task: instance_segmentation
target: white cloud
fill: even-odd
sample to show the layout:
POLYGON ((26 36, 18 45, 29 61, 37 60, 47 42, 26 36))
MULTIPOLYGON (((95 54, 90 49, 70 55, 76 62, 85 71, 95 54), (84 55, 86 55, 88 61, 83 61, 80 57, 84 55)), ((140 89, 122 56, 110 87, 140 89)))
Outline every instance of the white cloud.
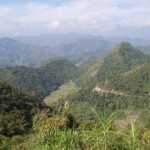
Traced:
POLYGON ((133 19, 128 19, 124 20, 120 23, 120 27, 125 27, 136 28, 150 26, 150 19, 140 18, 140 20, 137 19, 139 18, 135 18, 133 19))
POLYGON ((52 21, 49 25, 48 23, 47 27, 51 29, 55 29, 59 28, 60 24, 61 23, 57 20, 52 21))
POLYGON ((13 11, 13 7, 11 6, 0 6, 0 17, 4 17, 10 15, 13 11))
POLYGON ((79 16, 78 18, 79 24, 83 25, 85 27, 92 27, 96 25, 96 21, 88 16, 79 16))
POLYGON ((134 1, 128 0, 125 1, 117 0, 73 0, 69 2, 59 6, 52 6, 48 4, 43 2, 39 3, 32 2, 26 4, 22 6, 14 5, 10 6, 0 6, 0 33, 2 33, 1 28, 7 25, 7 32, 13 33, 21 32, 22 34, 28 32, 33 34, 38 31, 39 32, 49 32, 53 29, 59 29, 59 31, 77 31, 79 32, 84 30, 92 32, 97 31, 101 34, 103 30, 104 31, 116 30, 116 27, 119 26, 123 28, 126 27, 137 27, 137 26, 141 28, 146 26, 150 26, 150 20, 149 22, 150 14, 150 0, 138 0, 134 1))

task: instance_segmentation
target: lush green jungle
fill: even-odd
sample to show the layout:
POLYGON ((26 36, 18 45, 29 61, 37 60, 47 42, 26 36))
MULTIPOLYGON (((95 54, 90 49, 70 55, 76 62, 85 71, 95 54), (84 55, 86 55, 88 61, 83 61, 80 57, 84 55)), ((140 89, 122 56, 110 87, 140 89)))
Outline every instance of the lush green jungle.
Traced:
POLYGON ((48 63, 40 64, 42 65, 37 68, 34 68, 22 66, 11 67, 1 68, 0 71, 0 79, 4 81, 5 81, 11 85, 21 89, 22 90, 26 92, 32 93, 32 94, 37 96, 41 99, 50 94, 50 92, 55 90, 62 84, 68 81, 74 77, 78 74, 78 69, 71 63, 65 59, 60 59, 58 60, 54 60, 46 62, 48 63))
MULTIPOLYGON (((149 150, 150 148, 150 57, 146 50, 146 46, 141 48, 132 46, 129 42, 120 42, 105 55, 98 57, 90 58, 90 63, 88 60, 81 68, 66 59, 52 59, 45 61, 36 67, 28 66, 6 66, 2 65, 0 69, 0 149, 3 150, 149 150), (144 53, 137 49, 144 49, 144 53)), ((78 59, 84 57, 84 54, 78 59)))

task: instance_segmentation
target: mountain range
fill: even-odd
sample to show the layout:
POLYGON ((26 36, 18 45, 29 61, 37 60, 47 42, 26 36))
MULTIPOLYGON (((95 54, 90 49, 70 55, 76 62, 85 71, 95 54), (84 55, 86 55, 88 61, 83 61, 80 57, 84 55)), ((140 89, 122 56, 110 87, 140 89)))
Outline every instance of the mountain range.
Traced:
POLYGON ((40 65, 42 63, 50 59, 61 58, 66 58, 77 66, 82 66, 87 64, 95 60, 99 57, 104 55, 108 53, 113 46, 122 41, 126 41, 129 42, 135 46, 137 46, 140 50, 146 54, 150 54, 146 47, 145 49, 144 47, 150 44, 149 40, 140 39, 122 38, 106 38, 99 36, 87 35, 74 33, 70 33, 68 34, 48 35, 44 35, 31 37, 27 37, 5 38, 1 38, 0 41, 0 51, 1 55, 0 58, 0 65, 1 67, 10 66, 16 66, 16 65, 20 66, 22 65, 30 67, 36 67, 40 65))
MULTIPOLYGON (((100 57, 85 67, 81 69, 77 67, 66 59, 50 59, 41 63, 38 67, 16 66, 11 67, 11 66, 0 68, 0 101, 1 105, 0 118, 0 134, 7 136, 21 135, 30 131, 32 127, 33 117, 39 110, 48 110, 46 111, 55 110, 55 113, 60 111, 67 104, 69 113, 73 114, 78 123, 87 120, 95 120, 95 114, 92 110, 96 111, 98 115, 103 109, 109 113, 117 110, 121 116, 125 116, 129 112, 136 112, 136 118, 138 114, 142 114, 143 110, 149 112, 150 101, 149 97, 150 89, 150 56, 143 53, 129 43, 127 42, 122 42, 117 45, 105 55, 100 57)), ((2 46, 6 47, 9 46, 7 42, 2 46)), ((15 45, 10 42, 15 48, 18 43, 15 45)), ((26 49, 22 49, 23 52, 26 49)))

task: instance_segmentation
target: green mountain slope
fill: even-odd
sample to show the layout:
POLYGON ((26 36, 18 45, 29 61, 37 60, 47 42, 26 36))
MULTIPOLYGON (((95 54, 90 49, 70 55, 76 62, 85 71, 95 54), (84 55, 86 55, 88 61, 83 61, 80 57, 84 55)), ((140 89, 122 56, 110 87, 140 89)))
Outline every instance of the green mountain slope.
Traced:
POLYGON ((48 95, 53 91, 57 89, 61 84, 63 84, 71 79, 78 74, 78 70, 77 69, 73 64, 66 60, 64 59, 60 59, 62 60, 54 60, 42 65, 38 68, 31 68, 22 66, 18 67, 8 67, 4 69, 0 69, 0 80, 6 81, 8 83, 14 86, 23 90, 24 91, 29 92, 38 96, 41 98, 43 98, 48 95))
POLYGON ((150 89, 149 86, 149 82, 150 78, 149 74, 149 70, 150 57, 145 55, 141 52, 137 50, 132 46, 128 43, 123 42, 116 46, 109 54, 102 58, 98 59, 95 63, 91 64, 88 68, 76 81, 76 86, 80 87, 78 91, 71 94, 66 97, 64 97, 57 103, 55 103, 57 107, 64 101, 69 100, 70 106, 70 111, 80 120, 85 119, 90 119, 94 118, 94 114, 90 111, 93 106, 97 111, 104 109, 111 111, 118 109, 126 109, 149 108, 149 97, 148 93, 150 89))
POLYGON ((0 81, 0 134, 4 135, 9 136, 20 134, 23 134, 30 130, 32 126, 32 117, 36 112, 37 114, 38 110, 45 108, 45 105, 40 102, 39 102, 37 98, 30 95, 24 93, 15 88, 13 88, 5 83, 0 81))
POLYGON ((106 87, 110 89, 120 90, 126 93, 127 94, 131 95, 148 96, 150 91, 150 63, 146 64, 136 67, 133 69, 123 74, 122 74, 116 78, 114 78, 106 83, 105 86, 106 87))
POLYGON ((149 57, 145 55, 141 52, 137 50, 132 46, 128 43, 123 42, 115 46, 115 47, 109 54, 95 62, 95 64, 90 67, 87 73, 89 74, 89 76, 95 72, 94 79, 95 77, 98 81, 99 82, 105 82, 103 81, 109 78, 112 78, 118 74, 125 72, 132 69, 134 67, 141 64, 146 63, 150 61, 150 59, 149 57))
POLYGON ((89 65, 85 71, 77 80, 78 85, 81 86, 85 87, 89 87, 93 88, 93 86, 98 84, 102 86, 109 80, 115 77, 120 75, 120 74, 130 70, 139 65, 150 62, 150 57, 146 55, 145 55, 140 51, 134 48, 131 44, 124 42, 122 42, 114 47, 106 56, 100 58, 96 61, 90 65, 89 65))

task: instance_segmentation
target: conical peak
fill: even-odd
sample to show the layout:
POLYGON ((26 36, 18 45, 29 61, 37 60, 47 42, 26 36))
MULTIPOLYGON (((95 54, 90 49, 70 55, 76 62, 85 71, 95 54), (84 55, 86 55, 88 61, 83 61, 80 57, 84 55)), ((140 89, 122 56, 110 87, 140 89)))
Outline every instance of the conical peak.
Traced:
POLYGON ((116 52, 117 51, 118 52, 129 51, 133 51, 134 48, 130 43, 126 42, 122 42, 120 43, 114 47, 113 51, 116 52))

